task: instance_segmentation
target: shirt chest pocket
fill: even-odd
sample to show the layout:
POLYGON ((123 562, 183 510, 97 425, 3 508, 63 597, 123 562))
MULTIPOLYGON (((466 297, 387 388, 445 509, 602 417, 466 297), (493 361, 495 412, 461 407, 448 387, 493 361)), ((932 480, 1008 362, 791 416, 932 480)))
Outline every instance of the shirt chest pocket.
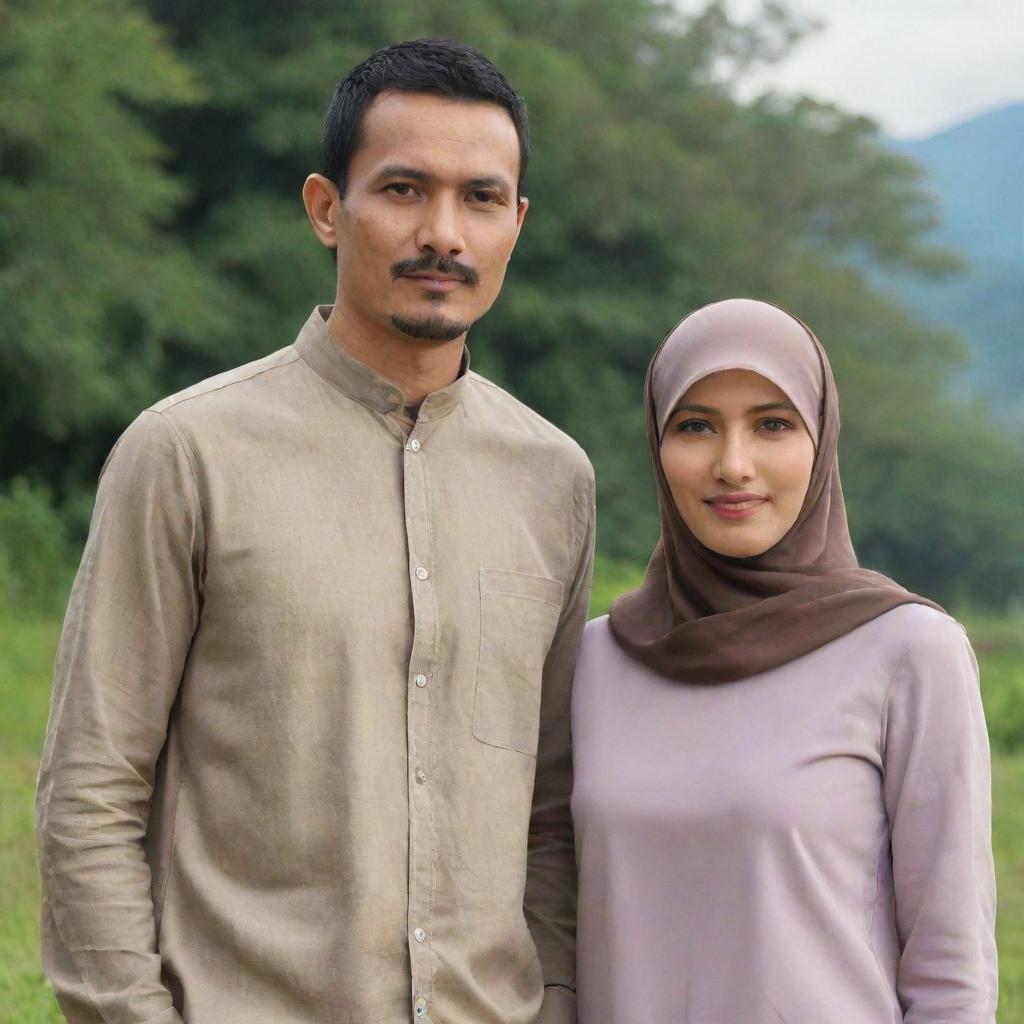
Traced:
POLYGON ((507 570, 480 568, 480 647, 473 717, 473 732, 477 739, 494 746, 515 750, 534 757, 537 751, 543 666, 558 624, 563 596, 563 585, 556 580, 507 570))

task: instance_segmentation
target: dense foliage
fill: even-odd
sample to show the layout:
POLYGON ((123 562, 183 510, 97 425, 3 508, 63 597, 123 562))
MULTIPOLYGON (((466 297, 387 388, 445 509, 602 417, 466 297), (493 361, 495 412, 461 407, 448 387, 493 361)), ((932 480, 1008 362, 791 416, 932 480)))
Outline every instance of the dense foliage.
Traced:
MULTIPOLYGON (((319 116, 333 83, 370 50, 391 40, 429 34, 455 35, 486 50, 528 99, 536 145, 529 178, 530 214, 500 302, 471 335, 474 362, 584 443, 599 475, 600 549, 633 562, 647 555, 657 529, 639 398, 643 371, 660 338, 685 312, 707 301, 740 293, 777 301, 811 322, 832 356, 843 395, 845 479, 854 531, 863 560, 940 599, 998 602, 1024 590, 1024 460, 1015 446, 987 426, 984 410, 965 408, 946 396, 961 355, 957 338, 921 323, 870 286, 865 267, 934 276, 954 270, 957 260, 925 241, 936 214, 914 165, 885 148, 873 123, 810 100, 735 102, 731 85, 760 61, 777 59, 801 28, 781 7, 770 3, 756 23, 737 27, 716 2, 689 19, 655 0, 375 0, 303 0, 257 5, 236 0, 79 0, 70 8, 53 0, 0 0, 0 488, 17 477, 51 488, 61 506, 79 511, 111 442, 139 408, 188 382, 288 344, 313 304, 333 296, 333 267, 307 227, 299 196, 301 181, 318 163, 319 116)), ((21 483, 17 508, 31 504, 21 483)))

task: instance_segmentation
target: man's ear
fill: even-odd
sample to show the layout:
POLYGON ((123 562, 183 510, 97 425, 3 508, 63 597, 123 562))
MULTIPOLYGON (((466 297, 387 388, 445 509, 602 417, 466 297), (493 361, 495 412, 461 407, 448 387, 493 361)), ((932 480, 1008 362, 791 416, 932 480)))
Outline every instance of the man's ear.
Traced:
MULTIPOLYGON (((517 224, 515 238, 513 242, 513 249, 518 239, 529 205, 528 197, 522 196, 518 199, 516 217, 517 224)), ((508 257, 511 260, 511 250, 508 257)))
POLYGON ((328 248, 337 248, 337 242, 335 221, 340 201, 337 187, 328 178, 318 173, 312 173, 306 178, 302 191, 303 200, 310 222, 319 241, 328 248))
POLYGON ((529 199, 525 196, 521 196, 518 200, 517 211, 516 215, 517 221, 517 239, 529 206, 529 199))

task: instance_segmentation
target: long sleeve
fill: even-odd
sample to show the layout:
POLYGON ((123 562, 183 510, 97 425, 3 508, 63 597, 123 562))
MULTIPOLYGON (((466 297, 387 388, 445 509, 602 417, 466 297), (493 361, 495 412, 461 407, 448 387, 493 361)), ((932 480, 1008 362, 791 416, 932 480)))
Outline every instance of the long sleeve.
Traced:
POLYGON ((148 410, 129 427, 110 456, 101 476, 89 538, 72 592, 57 655, 51 709, 37 792, 38 853, 43 884, 43 959, 64 1014, 71 1024, 181 1024, 162 979, 151 892, 151 873, 143 849, 157 764, 198 616, 203 536, 195 474, 185 445, 165 416, 148 410))
POLYGON ((890 829, 897 932, 900 950, 897 989, 906 1024, 994 1024, 997 998, 997 968, 994 936, 995 892, 991 839, 991 792, 989 751, 975 658, 962 629, 947 618, 935 618, 918 631, 892 680, 883 726, 884 794, 890 829))
POLYGON ((538 1024, 575 1024, 577 1018, 575 990, 576 869, 570 802, 572 783, 570 719, 571 689, 576 656, 589 612, 595 533, 594 488, 590 467, 575 491, 580 537, 575 569, 556 634, 545 663, 537 767, 529 839, 525 910, 544 973, 545 997, 538 1024))

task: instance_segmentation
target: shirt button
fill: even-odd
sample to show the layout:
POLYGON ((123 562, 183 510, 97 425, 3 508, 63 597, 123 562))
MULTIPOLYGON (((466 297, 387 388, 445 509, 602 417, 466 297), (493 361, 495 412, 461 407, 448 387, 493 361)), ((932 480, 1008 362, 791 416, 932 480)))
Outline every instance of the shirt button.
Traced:
POLYGON ((421 447, 421 443, 419 439, 413 438, 408 445, 408 449, 414 452, 419 451, 421 447))
POLYGON ((422 996, 416 999, 414 1005, 416 1016, 425 1016, 427 1006, 426 1001, 422 996))
POLYGON ((418 783, 424 783, 427 777, 425 772, 421 769, 417 770, 415 777, 418 783))
POLYGON ((415 676, 414 679, 416 686, 421 688, 426 686, 428 681, 426 675, 420 673, 415 676))
POLYGON ((413 934, 416 941, 421 943, 425 941, 426 935, 425 931, 421 928, 415 929, 413 934))
POLYGON ((427 569, 422 566, 416 567, 415 574, 418 580, 424 581, 429 578, 429 573, 427 569))

